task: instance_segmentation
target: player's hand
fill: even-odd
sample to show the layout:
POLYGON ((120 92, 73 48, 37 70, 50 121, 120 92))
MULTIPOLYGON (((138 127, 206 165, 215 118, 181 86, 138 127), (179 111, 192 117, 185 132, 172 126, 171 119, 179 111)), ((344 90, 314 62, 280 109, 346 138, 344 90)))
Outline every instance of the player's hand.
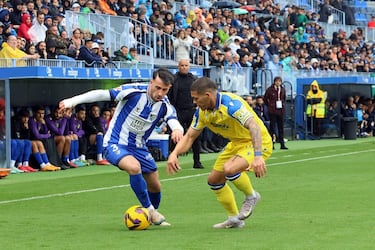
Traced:
POLYGON ((262 156, 256 156, 251 164, 246 170, 253 170, 256 177, 259 178, 260 178, 266 175, 267 170, 265 162, 262 156))
POLYGON ((181 130, 177 129, 176 129, 172 131, 171 136, 172 141, 176 144, 181 140, 183 136, 183 132, 181 130))
POLYGON ((168 158, 166 170, 168 175, 170 174, 174 174, 178 172, 178 171, 182 169, 180 168, 177 155, 173 153, 171 153, 168 158))

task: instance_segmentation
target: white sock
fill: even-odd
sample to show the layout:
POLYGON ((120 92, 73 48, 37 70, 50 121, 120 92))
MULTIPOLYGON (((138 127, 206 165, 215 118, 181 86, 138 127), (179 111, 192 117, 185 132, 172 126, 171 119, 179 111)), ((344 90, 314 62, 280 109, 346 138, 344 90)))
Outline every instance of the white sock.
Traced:
POLYGON ((99 161, 103 160, 102 154, 97 154, 97 160, 99 161))

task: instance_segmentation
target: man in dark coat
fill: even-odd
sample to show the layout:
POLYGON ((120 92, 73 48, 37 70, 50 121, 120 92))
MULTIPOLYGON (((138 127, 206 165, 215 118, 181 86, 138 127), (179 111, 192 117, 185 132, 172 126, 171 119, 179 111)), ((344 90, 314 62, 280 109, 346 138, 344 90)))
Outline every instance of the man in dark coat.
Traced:
MULTIPOLYGON (((285 146, 284 137, 284 127, 283 120, 285 111, 285 107, 286 93, 285 89, 282 85, 282 78, 278 76, 274 78, 273 84, 266 90, 264 97, 264 102, 268 107, 269 116, 270 120, 270 132, 274 139, 277 133, 275 127, 277 125, 278 132, 277 136, 277 140, 281 145, 280 149, 289 149, 285 146)), ((274 142, 275 144, 275 139, 274 142)))

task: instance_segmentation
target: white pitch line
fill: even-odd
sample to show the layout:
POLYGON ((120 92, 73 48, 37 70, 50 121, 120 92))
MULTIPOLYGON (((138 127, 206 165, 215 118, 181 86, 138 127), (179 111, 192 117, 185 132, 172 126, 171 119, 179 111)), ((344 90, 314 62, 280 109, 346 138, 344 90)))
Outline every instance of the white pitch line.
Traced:
MULTIPOLYGON (((0 201, 0 205, 19 202, 51 198, 71 195, 101 191, 106 190, 111 190, 119 188, 130 187, 130 183, 125 185, 121 185, 106 187, 91 189, 75 191, 46 195, 40 196, 36 196, 25 198, 10 200, 0 201)), ((358 151, 338 154, 315 157, 303 159, 284 162, 275 163, 267 164, 267 166, 271 166, 284 165, 294 163, 304 162, 306 161, 317 160, 335 157, 364 153, 375 151, 375 149, 369 149, 371 150, 358 151)), ((198 174, 186 176, 171 178, 166 179, 162 179, 161 182, 164 182, 180 180, 198 177, 203 176, 209 173, 201 173, 203 174, 198 174)))

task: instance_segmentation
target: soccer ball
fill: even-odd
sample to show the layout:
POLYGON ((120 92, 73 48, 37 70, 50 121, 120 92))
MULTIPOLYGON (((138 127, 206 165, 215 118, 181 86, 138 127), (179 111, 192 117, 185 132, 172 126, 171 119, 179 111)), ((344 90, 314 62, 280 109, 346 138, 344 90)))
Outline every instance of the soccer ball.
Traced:
POLYGON ((130 230, 143 230, 148 228, 150 224, 150 216, 149 211, 145 208, 139 205, 134 205, 126 210, 124 216, 124 223, 126 227, 130 230))

